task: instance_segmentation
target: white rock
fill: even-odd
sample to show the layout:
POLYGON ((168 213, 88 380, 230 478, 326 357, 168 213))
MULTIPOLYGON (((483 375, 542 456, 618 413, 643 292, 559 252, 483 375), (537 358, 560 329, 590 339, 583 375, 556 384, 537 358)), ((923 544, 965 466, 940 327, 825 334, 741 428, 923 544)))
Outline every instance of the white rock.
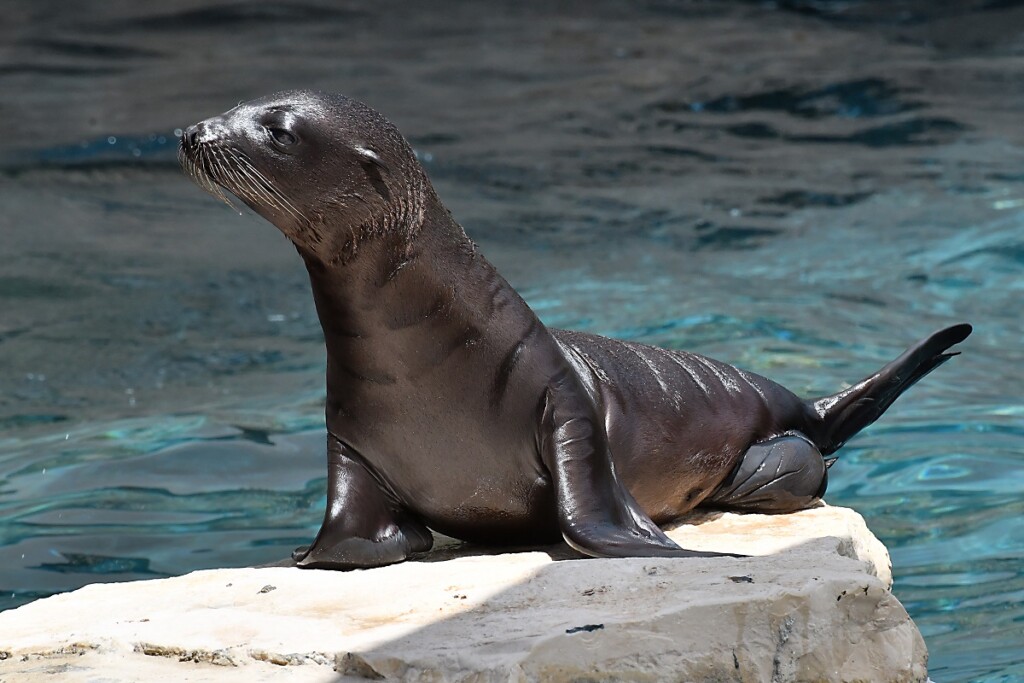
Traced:
POLYGON ((348 681, 379 679, 432 682, 449 681, 924 681, 927 653, 918 630, 892 593, 888 553, 854 511, 825 506, 786 516, 703 514, 669 534, 686 547, 750 554, 749 558, 684 559, 552 560, 567 555, 565 550, 481 555, 479 549, 441 549, 423 560, 371 570, 338 572, 275 568, 209 570, 169 579, 93 585, 0 614, 0 680, 5 682, 166 681, 348 681))

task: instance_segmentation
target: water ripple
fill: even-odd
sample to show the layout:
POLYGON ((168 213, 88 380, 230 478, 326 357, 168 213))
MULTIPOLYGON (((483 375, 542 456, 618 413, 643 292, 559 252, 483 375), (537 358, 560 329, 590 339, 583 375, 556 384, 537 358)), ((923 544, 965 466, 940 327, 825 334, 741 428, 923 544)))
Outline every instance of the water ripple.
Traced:
POLYGON ((206 199, 177 172, 175 129, 252 97, 290 87, 315 87, 353 94, 387 113, 410 138, 433 183, 472 237, 548 323, 704 353, 772 377, 804 396, 826 395, 866 376, 933 329, 963 318, 977 324, 961 355, 914 387, 875 425, 848 443, 832 471, 828 501, 859 509, 892 552, 897 594, 925 633, 937 682, 1024 678, 1021 492, 1024 488, 1022 258, 1024 137, 1021 131, 1019 1, 991 0, 964 3, 792 0, 709 3, 595 0, 579 12, 539 2, 445 3, 444 11, 408 9, 397 23, 391 8, 361 1, 338 7, 309 2, 199 5, 15 0, 5 5, 5 27, 15 31, 0 62, 5 114, 18 128, 0 141, 0 196, 4 221, 0 273, 0 608, 100 580, 123 580, 279 560, 316 531, 323 500, 323 341, 300 260, 276 230, 206 199))

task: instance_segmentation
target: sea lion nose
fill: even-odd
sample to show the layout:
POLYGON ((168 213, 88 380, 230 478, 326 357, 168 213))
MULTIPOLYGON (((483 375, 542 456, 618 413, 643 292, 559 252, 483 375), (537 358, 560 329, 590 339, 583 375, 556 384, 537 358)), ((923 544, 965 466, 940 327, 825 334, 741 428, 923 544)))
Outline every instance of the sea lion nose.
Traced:
POLYGON ((199 126, 203 124, 193 124, 185 129, 182 135, 182 138, 188 147, 193 147, 197 144, 200 132, 199 126))
POLYGON ((204 120, 190 126, 184 130, 182 136, 185 144, 191 148, 195 148, 198 144, 212 142, 216 140, 223 132, 224 128, 224 122, 222 117, 215 117, 213 118, 204 120))

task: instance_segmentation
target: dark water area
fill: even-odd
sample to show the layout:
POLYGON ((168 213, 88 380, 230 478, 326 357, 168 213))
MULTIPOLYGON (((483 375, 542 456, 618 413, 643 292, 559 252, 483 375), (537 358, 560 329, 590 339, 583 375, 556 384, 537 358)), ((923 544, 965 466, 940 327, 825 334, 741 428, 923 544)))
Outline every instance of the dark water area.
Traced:
POLYGON ((323 506, 323 344, 301 261, 273 226, 204 196, 177 168, 175 130, 260 95, 297 87, 341 91, 383 111, 408 136, 449 209, 546 323, 700 352, 771 377, 805 396, 827 394, 869 373, 935 328, 965 319, 977 327, 961 355, 922 382, 841 452, 826 500, 859 510, 892 553, 896 593, 926 636, 936 682, 1024 679, 1024 431, 1022 317, 1024 262, 1024 3, 1002 0, 951 2, 812 1, 744 2, 430 3, 372 2, 81 2, 6 0, 0 38, 0 385, 0 608, 93 582, 135 579, 276 561, 316 533, 323 506))

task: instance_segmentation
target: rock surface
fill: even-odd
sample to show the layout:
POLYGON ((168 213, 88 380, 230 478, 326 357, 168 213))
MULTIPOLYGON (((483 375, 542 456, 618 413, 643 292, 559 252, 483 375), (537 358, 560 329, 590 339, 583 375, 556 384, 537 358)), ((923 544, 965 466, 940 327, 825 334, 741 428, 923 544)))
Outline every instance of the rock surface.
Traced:
POLYGON ((485 555, 479 548, 444 547, 417 561, 376 569, 341 573, 280 567, 200 571, 176 578, 90 586, 0 614, 0 682, 233 681, 525 681, 924 681, 927 653, 919 632, 892 593, 888 553, 854 511, 827 506, 783 516, 703 514, 669 534, 686 547, 751 554, 750 558, 570 560, 567 549, 485 555))

